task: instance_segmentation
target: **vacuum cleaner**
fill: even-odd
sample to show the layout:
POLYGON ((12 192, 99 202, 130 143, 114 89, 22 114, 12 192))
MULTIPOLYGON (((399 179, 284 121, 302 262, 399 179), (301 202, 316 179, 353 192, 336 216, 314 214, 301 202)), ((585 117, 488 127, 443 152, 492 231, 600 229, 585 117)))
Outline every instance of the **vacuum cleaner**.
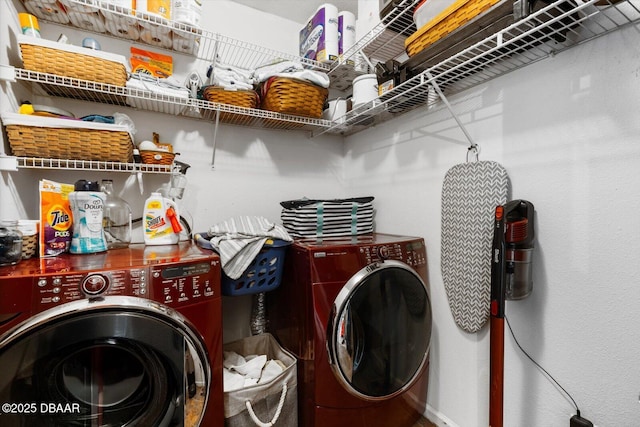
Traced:
POLYGON ((494 232, 491 259, 490 346, 490 398, 489 427, 503 427, 504 346, 504 327, 505 305, 506 300, 514 300, 526 298, 532 292, 532 258, 534 235, 534 207, 531 202, 524 200, 514 200, 504 205, 496 206, 495 213, 494 232))

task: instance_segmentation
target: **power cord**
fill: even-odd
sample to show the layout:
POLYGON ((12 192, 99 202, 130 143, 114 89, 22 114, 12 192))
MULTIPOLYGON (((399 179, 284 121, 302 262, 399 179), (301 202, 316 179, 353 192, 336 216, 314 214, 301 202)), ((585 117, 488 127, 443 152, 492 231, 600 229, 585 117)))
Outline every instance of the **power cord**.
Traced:
POLYGON ((585 418, 581 417, 579 408, 575 400, 565 388, 545 369, 528 354, 520 344, 517 339, 508 319, 505 313, 504 317, 510 332, 517 346, 524 355, 550 379, 557 385, 572 402, 576 409, 576 414, 570 420, 570 427, 593 427, 593 423, 585 418))

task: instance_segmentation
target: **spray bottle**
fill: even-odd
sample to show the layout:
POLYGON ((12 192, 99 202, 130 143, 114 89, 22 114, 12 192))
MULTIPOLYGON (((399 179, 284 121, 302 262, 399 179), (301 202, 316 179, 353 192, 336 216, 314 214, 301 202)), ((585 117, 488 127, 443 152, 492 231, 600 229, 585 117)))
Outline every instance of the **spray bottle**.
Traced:
POLYGON ((169 198, 163 197, 161 193, 157 192, 153 192, 145 202, 143 218, 144 224, 144 240, 146 245, 154 245, 177 244, 179 240, 179 234, 182 230, 179 220, 179 216, 176 203, 169 198))

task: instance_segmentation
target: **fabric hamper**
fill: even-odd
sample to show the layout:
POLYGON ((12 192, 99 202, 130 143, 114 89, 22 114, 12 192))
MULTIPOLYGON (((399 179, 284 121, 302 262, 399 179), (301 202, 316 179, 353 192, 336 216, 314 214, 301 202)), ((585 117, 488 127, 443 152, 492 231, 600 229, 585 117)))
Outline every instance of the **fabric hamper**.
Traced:
POLYGON ((339 237, 359 235, 373 232, 374 226, 374 209, 373 204, 374 196, 352 198, 323 200, 302 199, 285 201, 280 203, 282 207, 281 218, 284 227, 290 235, 296 238, 331 237, 339 237))
POLYGON ((283 372, 270 381, 230 391, 224 393, 224 414, 226 427, 250 427, 261 426, 298 427, 297 380, 297 373, 296 358, 290 353, 281 347, 273 336, 267 332, 238 340, 224 345, 224 351, 233 351, 243 356, 255 354, 266 354, 267 358, 281 361, 285 366, 283 372))

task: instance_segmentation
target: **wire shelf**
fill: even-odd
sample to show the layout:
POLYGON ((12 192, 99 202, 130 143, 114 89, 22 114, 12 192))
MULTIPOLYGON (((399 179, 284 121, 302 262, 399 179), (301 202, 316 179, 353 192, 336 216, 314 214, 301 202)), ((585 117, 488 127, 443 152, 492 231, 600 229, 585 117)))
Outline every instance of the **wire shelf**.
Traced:
MULTIPOLYGON (((355 133, 368 127, 391 119, 420 106, 433 107, 441 101, 431 86, 436 82, 446 95, 452 95, 561 52, 569 48, 632 24, 640 22, 640 2, 636 0, 591 0, 579 1, 557 0, 502 29, 493 31, 487 37, 482 29, 463 40, 480 40, 462 48, 459 43, 443 48, 435 43, 432 56, 429 47, 422 53, 405 61, 416 75, 370 102, 334 121, 333 126, 317 133, 340 133, 347 135, 355 133)), ((384 24, 382 30, 378 27, 374 28, 369 35, 363 39, 360 49, 380 56, 380 34, 388 30, 384 24)), ((396 51, 383 53, 390 58, 399 58, 403 54, 396 51)), ((495 8, 505 6, 503 0, 495 8)))
MULTIPOLYGON (((140 29, 154 26, 193 42, 193 48, 176 50, 210 61, 215 57, 227 64, 247 69, 252 69, 279 59, 300 61, 309 68, 325 71, 330 75, 333 89, 348 90, 354 78, 370 71, 379 62, 395 60, 410 68, 413 76, 378 98, 334 121, 285 115, 262 110, 242 108, 200 100, 159 95, 146 91, 100 84, 16 69, 16 78, 36 83, 43 94, 125 106, 191 118, 259 128, 309 131, 315 136, 326 133, 352 134, 369 126, 392 119, 419 106, 432 107, 440 101, 430 86, 436 82, 446 95, 451 95, 515 70, 602 35, 640 21, 639 0, 560 0, 538 3, 537 11, 517 13, 528 0, 501 0, 486 13, 410 58, 405 52, 405 40, 417 30, 413 21, 413 13, 420 0, 401 0, 384 16, 380 22, 337 61, 329 65, 247 43, 194 27, 165 20, 153 15, 137 13, 95 0, 63 0, 71 5, 92 7, 106 19, 123 19, 140 29)), ((46 21, 71 25, 68 18, 58 14, 38 17, 46 21)), ((51 6, 47 0, 22 0, 25 6, 42 3, 51 6)))
POLYGON ((325 129, 331 126, 331 122, 327 120, 310 118, 284 114, 258 109, 244 108, 226 104, 216 103, 198 99, 160 94, 145 90, 94 82, 15 68, 14 73, 15 79, 34 83, 39 95, 53 96, 129 107, 201 120, 214 121, 218 115, 221 122, 234 125, 286 130, 298 130, 313 131, 319 129, 325 129))
POLYGON ((150 173, 167 174, 172 172, 173 165, 160 165, 136 163, 107 162, 101 161, 80 160, 58 159, 52 159, 28 157, 16 157, 17 165, 18 168, 46 169, 85 170, 107 172, 119 172, 138 173, 136 172, 150 173))

